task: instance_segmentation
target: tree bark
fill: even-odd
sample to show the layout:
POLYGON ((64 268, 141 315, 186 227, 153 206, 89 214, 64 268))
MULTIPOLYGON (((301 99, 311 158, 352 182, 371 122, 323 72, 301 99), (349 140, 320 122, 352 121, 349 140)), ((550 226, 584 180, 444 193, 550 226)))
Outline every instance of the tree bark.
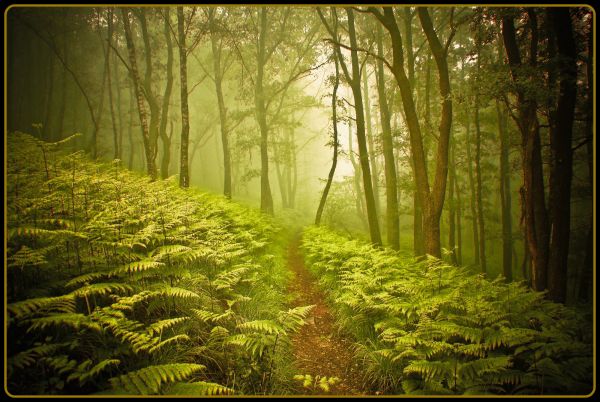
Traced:
POLYGON ((141 82, 137 66, 136 53, 135 45, 133 41, 129 18, 128 14, 129 10, 128 8, 121 8, 126 40, 129 54, 131 74, 134 85, 134 90, 137 103, 143 142, 146 159, 146 164, 147 172, 153 182, 157 177, 157 171, 152 149, 148 126, 147 113, 143 98, 141 82))
POLYGON ((333 132, 332 141, 333 151, 332 164, 329 172, 327 181, 320 200, 315 219, 315 225, 320 225, 322 215, 330 188, 334 177, 337 164, 339 141, 338 142, 337 119, 337 92, 339 85, 339 68, 337 56, 337 52, 333 51, 333 57, 335 65, 335 76, 332 97, 332 128, 333 132))
POLYGON ((109 7, 107 14, 107 22, 108 26, 107 31, 107 42, 108 44, 106 54, 106 61, 107 81, 109 97, 109 103, 113 133, 113 159, 120 159, 119 140, 119 133, 117 127, 117 123, 115 115, 113 98, 111 70, 110 55, 112 54, 111 50, 113 31, 113 9, 109 7))
POLYGON ((555 34, 559 60, 559 94, 556 109, 556 127, 551 132, 550 142, 552 159, 549 184, 550 188, 549 208, 550 228, 550 239, 548 269, 548 296, 551 300, 562 303, 566 302, 568 256, 569 252, 570 227, 571 187, 573 158, 572 151, 572 136, 577 90, 576 81, 577 77, 576 48, 569 8, 558 8, 552 7, 547 9, 552 20, 555 34))
MULTIPOLYGON (((377 59, 377 84, 379 103, 383 150, 385 167, 386 191, 386 202, 387 240, 390 247, 395 250, 399 250, 399 221, 398 198, 398 187, 393 145, 393 141, 390 122, 390 113, 386 96, 385 85, 385 78, 383 60, 377 59)), ((377 25, 377 50, 379 58, 383 58, 382 31, 381 25, 377 25)))
POLYGON ((372 127, 371 112, 367 69, 367 65, 365 64, 362 70, 364 107, 366 128, 367 143, 372 183, 375 205, 375 212, 378 219, 378 224, 381 225, 380 217, 381 209, 379 191, 379 171, 377 163, 377 152, 374 140, 372 127))
POLYGON ((258 123, 261 135, 260 144, 261 166, 261 211, 269 214, 273 214, 273 202, 269 179, 268 152, 268 127, 266 119, 266 111, 264 89, 263 84, 266 59, 266 45, 265 45, 267 33, 267 8, 263 6, 260 10, 260 28, 258 41, 257 64, 257 76, 255 86, 255 106, 257 123, 258 123))
POLYGON ((209 19, 211 46, 213 58, 214 78, 217 96, 219 111, 221 137, 223 152, 224 177, 223 192, 226 198, 231 199, 232 193, 231 155, 229 143, 229 135, 227 121, 227 110, 225 105, 222 87, 222 82, 224 73, 221 66, 221 59, 222 47, 217 42, 214 15, 214 8, 209 9, 209 19))
POLYGON ((454 146, 450 145, 451 149, 451 153, 448 183, 449 188, 448 203, 448 247, 450 251, 450 257, 453 265, 458 265, 458 262, 456 252, 456 222, 455 199, 455 179, 456 181, 454 163, 454 146))
POLYGON ((507 118, 506 113, 502 111, 498 100, 495 101, 500 141, 500 187, 502 232, 503 256, 502 262, 503 270, 503 275, 508 283, 512 281, 512 252, 513 248, 512 233, 512 220, 510 179, 509 148, 510 144, 507 127, 507 118))
POLYGON ((340 56, 340 60, 348 81, 353 92, 356 117, 357 133, 357 139, 359 151, 359 161, 362 170, 363 184, 366 202, 367 213, 371 243, 377 246, 381 246, 382 244, 372 183, 367 146, 367 142, 365 130, 365 124, 362 95, 360 85, 361 80, 358 60, 356 35, 354 23, 354 14, 351 8, 346 8, 346 12, 348 17, 348 30, 351 49, 351 64, 352 74, 348 73, 344 62, 340 56))
POLYGON ((166 79, 167 79, 162 101, 161 116, 160 120, 159 133, 163 147, 163 151, 161 163, 161 178, 166 179, 169 175, 169 169, 171 154, 171 137, 167 135, 167 125, 169 117, 169 105, 172 91, 173 81, 173 49, 170 26, 170 8, 166 7, 164 11, 164 33, 167 49, 166 79))
MULTIPOLYGON (((516 120, 522 139, 522 157, 523 175, 522 200, 526 237, 526 241, 531 259, 531 279, 533 288, 538 291, 546 290, 549 252, 549 225, 545 201, 545 196, 539 127, 537 116, 537 103, 519 83, 525 80, 531 80, 521 70, 522 64, 519 47, 517 43, 513 17, 505 15, 502 19, 502 34, 504 45, 507 55, 513 81, 518 84, 516 89, 518 114, 516 120)), ((528 24, 531 34, 529 66, 535 68, 537 64, 537 49, 538 43, 537 20, 534 9, 528 8, 528 24)))
POLYGON ((479 101, 478 88, 475 88, 476 93, 475 97, 474 108, 475 138, 475 163, 476 195, 475 199, 476 203, 476 219, 478 226, 479 242, 478 240, 479 252, 479 263, 481 271, 485 274, 487 269, 486 264, 485 239, 485 223, 483 207, 483 195, 481 165, 481 131, 479 117, 479 101))
POLYGON ((187 80, 187 58, 186 35, 184 31, 184 22, 183 7, 179 6, 177 9, 179 55, 180 57, 180 84, 181 106, 181 116, 182 120, 180 152, 180 177, 179 184, 181 188, 189 188, 189 169, 188 160, 189 132, 190 128, 189 123, 188 97, 187 80))

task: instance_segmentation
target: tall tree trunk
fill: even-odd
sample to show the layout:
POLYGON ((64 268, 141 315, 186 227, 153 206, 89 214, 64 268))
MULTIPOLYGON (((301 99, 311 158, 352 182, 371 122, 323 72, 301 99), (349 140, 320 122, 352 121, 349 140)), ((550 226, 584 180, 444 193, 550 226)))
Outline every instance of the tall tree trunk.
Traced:
MULTIPOLYGON (((60 140, 63 136, 64 123, 66 107, 67 91, 67 69, 62 67, 61 82, 61 95, 60 106, 57 119, 58 121, 58 126, 56 134, 55 140, 60 140)), ((68 63, 68 47, 67 45, 69 36, 66 30, 66 11, 63 10, 61 17, 61 27, 65 32, 62 45, 63 49, 63 56, 65 63, 68 63)))
POLYGON ((352 73, 347 73, 347 69, 344 63, 340 58, 343 67, 353 92, 356 117, 357 133, 357 139, 359 151, 359 160, 362 171, 363 183, 371 243, 377 246, 381 246, 382 244, 371 177, 365 128, 365 124, 362 95, 360 85, 361 80, 358 60, 356 35, 354 23, 354 14, 351 8, 346 8, 346 12, 348 17, 348 31, 350 40, 351 52, 351 59, 352 73))
POLYGON ((363 224, 364 228, 368 230, 368 222, 366 216, 366 211, 365 200, 360 182, 360 177, 362 176, 362 172, 359 164, 356 160, 355 155, 353 148, 353 142, 354 134, 352 128, 352 123, 349 121, 348 130, 349 152, 350 160, 354 170, 353 181, 355 191, 356 195, 355 199, 356 209, 357 213, 363 224))
POLYGON ((440 233, 440 217, 443 206, 446 188, 448 164, 448 148, 452 118, 452 103, 451 99, 446 50, 441 44, 434 30, 426 8, 419 7, 418 12, 421 23, 438 68, 440 95, 442 102, 442 115, 440 124, 435 177, 432 190, 430 190, 423 145, 423 138, 412 94, 412 89, 405 72, 402 39, 392 8, 388 7, 383 7, 383 14, 376 8, 370 7, 369 9, 389 32, 392 41, 393 55, 393 62, 392 69, 400 90, 410 136, 413 174, 419 194, 418 200, 422 201, 424 216, 423 220, 425 251, 433 256, 441 257, 440 233))
POLYGON ((161 116, 160 121, 159 134, 163 147, 163 151, 161 163, 161 178, 166 179, 169 175, 169 169, 171 154, 171 138, 167 134, 167 125, 169 118, 169 105, 172 91, 173 81, 173 49, 170 26, 170 8, 166 7, 164 11, 164 33, 167 49, 166 79, 167 79, 162 101, 161 116))
POLYGON ((390 113, 386 96, 385 85, 385 78, 383 62, 382 27, 378 23, 377 30, 377 51, 380 58, 377 62, 377 84, 380 114, 380 118, 382 130, 382 141, 385 167, 386 191, 386 201, 387 241, 391 248, 395 250, 399 250, 399 221, 398 198, 398 187, 393 145, 393 141, 390 123, 390 113))
POLYGON ((458 262, 456 252, 456 222, 455 199, 455 179, 456 181, 454 163, 454 146, 450 145, 451 151, 450 149, 451 154, 450 163, 448 183, 449 188, 448 203, 448 246, 450 253, 451 261, 453 265, 458 265, 458 262))
POLYGON ((142 87, 137 66, 136 53, 135 45, 133 41, 129 18, 129 8, 122 8, 122 17, 129 56, 131 73, 134 85, 134 89, 137 103, 143 142, 146 159, 146 164, 147 172, 153 182, 157 177, 157 171, 154 158, 152 157, 153 153, 151 147, 151 142, 149 133, 146 108, 144 102, 142 91, 142 87))
POLYGON ((553 23, 559 59, 559 95, 556 110, 556 127, 551 132, 550 144, 551 148, 552 160, 550 175, 550 198, 549 202, 550 238, 548 270, 548 296, 552 301, 564 303, 566 299, 568 255, 569 255, 571 188, 573 158, 572 151, 572 136, 577 89, 576 82, 577 77, 576 46, 574 41, 572 25, 569 8, 547 8, 553 23))
POLYGON ((473 246, 474 254, 474 264, 479 266, 480 260, 479 233, 478 227, 476 193, 475 181, 473 173, 471 145, 470 122, 467 117, 466 126, 466 141, 467 165, 470 194, 470 209, 472 220, 473 246))
MULTIPOLYGON (((413 247, 415 256, 420 256, 425 254, 425 250, 423 230, 423 220, 422 201, 419 200, 419 193, 416 184, 413 193, 413 247)), ((415 84, 415 68, 413 47, 412 34, 412 26, 413 12, 409 6, 404 9, 404 23, 406 55, 406 59, 408 74, 408 80, 412 97, 415 84)), ((424 143, 425 151, 425 165, 427 165, 427 150, 424 143)), ((426 103, 428 107, 428 96, 426 103)))
POLYGON ((128 162, 128 168, 133 171, 133 163, 134 159, 135 149, 132 132, 133 126, 134 102, 133 104, 134 94, 134 89, 132 85, 129 86, 129 109, 128 140, 129 147, 128 162))
POLYGON ((117 61, 113 58, 114 62, 114 67, 116 86, 117 109, 118 125, 118 144, 117 148, 118 150, 117 158, 121 160, 123 157, 123 119, 122 106, 121 83, 119 71, 119 65, 117 61))
POLYGON ((297 184, 297 172, 296 153, 295 132, 294 128, 290 128, 289 135, 289 162, 287 180, 288 195, 289 207, 293 209, 295 206, 295 199, 297 184))
POLYGON ((337 92, 339 85, 339 68, 337 56, 337 52, 333 51, 333 56, 335 67, 335 72, 332 96, 332 128, 333 134, 331 143, 333 147, 333 151, 332 164, 329 172, 327 181, 320 200, 315 219, 315 225, 320 225, 322 215, 330 188, 334 177, 337 164, 339 141, 338 142, 337 119, 337 92))
POLYGON ((454 178, 456 201, 456 206, 455 210, 456 216, 456 237, 457 243, 456 258, 458 266, 462 265, 462 251, 463 247, 462 242, 462 208, 461 191, 458 178, 456 174, 456 166, 455 147, 452 147, 452 158, 453 162, 451 166, 454 178))
POLYGON ((481 131, 479 117, 479 99, 478 88, 475 88, 476 93, 475 97, 474 108, 475 138, 475 167, 476 189, 476 209, 479 239, 479 264, 482 272, 486 273, 485 233, 485 224, 483 206, 483 197, 481 165, 481 131))
MULTIPOLYGON (((537 117, 537 102, 521 86, 517 84, 517 106, 518 114, 516 120, 521 133, 522 141, 523 186, 521 190, 521 197, 523 206, 526 241, 531 259, 531 279, 533 288, 538 291, 545 290, 547 285, 547 275, 549 252, 549 225, 545 201, 545 193, 541 152, 540 129, 537 117)), ((502 21, 502 34, 504 45, 507 55, 513 81, 518 83, 531 78, 523 74, 521 57, 512 16, 503 16, 502 21)), ((533 8, 528 8, 528 26, 531 33, 529 68, 537 68, 537 51, 538 41, 537 18, 533 8)))
POLYGON ((215 26, 214 13, 215 8, 210 8, 209 13, 210 35, 213 60, 214 75, 219 111, 221 139, 223 150, 224 181, 223 188, 223 192, 226 198, 230 199, 232 195, 232 190, 231 155, 229 143, 229 137, 227 115, 222 88, 222 82, 224 73, 221 66, 221 59, 222 47, 218 42, 215 26))
POLYGON ((263 6, 260 10, 260 28, 258 42, 257 65, 257 76, 255 86, 255 106, 257 123, 258 123, 261 135, 260 144, 261 166, 261 211, 269 214, 273 214, 273 202, 269 179, 268 152, 268 127, 266 119, 266 112, 264 88, 263 87, 264 71, 266 60, 266 47, 265 43, 267 34, 267 8, 263 6))
POLYGON ((381 223, 379 217, 380 217, 381 209, 379 193, 379 187, 378 183, 379 173, 377 161, 377 152, 374 140, 372 125, 368 78, 367 65, 365 65, 362 70, 364 107, 366 128, 367 144, 372 182, 375 205, 375 211, 380 225, 381 223))
POLYGON ((150 36, 148 31, 146 15, 147 11, 146 8, 141 7, 139 10, 138 18, 140 22, 144 47, 145 62, 146 66, 143 84, 144 88, 144 94, 148 102, 150 113, 149 132, 150 146, 149 150, 153 153, 151 156, 155 165, 158 149, 159 126, 160 116, 160 110, 157 98, 152 88, 153 81, 152 50, 150 42, 150 36))
POLYGON ((502 229, 503 257, 502 261, 503 271, 503 275, 508 283, 512 281, 512 252, 513 248, 512 231, 512 220, 511 201, 510 178, 509 148, 510 144, 507 126, 507 114, 501 110, 500 102, 497 99, 495 103, 496 108, 500 141, 500 190, 502 222, 502 229))
POLYGON ((109 97, 109 105, 110 109, 113 133, 113 159, 120 159, 119 140, 119 133, 117 127, 117 123, 115 115, 113 98, 111 70, 110 55, 112 54, 111 50, 113 31, 113 9, 109 8, 107 12, 107 22, 108 26, 107 31, 107 42, 108 44, 106 54, 106 61, 107 81, 109 97))
POLYGON ((187 58, 186 35, 184 31, 184 22, 183 7, 179 6, 177 9, 178 33, 178 44, 180 60, 180 84, 181 106, 181 116, 182 122, 181 133, 180 156, 180 178, 179 183, 181 187, 185 188, 189 187, 189 171, 188 160, 189 132, 190 128, 189 123, 188 98, 187 79, 187 58))

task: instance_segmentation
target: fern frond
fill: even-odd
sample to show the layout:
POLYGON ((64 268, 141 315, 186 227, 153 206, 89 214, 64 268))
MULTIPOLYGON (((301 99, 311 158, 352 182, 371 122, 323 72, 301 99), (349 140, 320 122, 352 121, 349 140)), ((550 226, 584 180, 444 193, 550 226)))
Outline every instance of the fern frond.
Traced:
POLYGON ((74 297, 71 295, 63 295, 65 296, 50 297, 46 297, 23 300, 23 301, 12 303, 7 305, 8 312, 13 315, 14 318, 20 319, 26 316, 34 313, 42 309, 51 309, 55 308, 65 312, 74 311, 74 297))
POLYGON ((256 320, 243 323, 237 325, 237 328, 245 332, 249 331, 253 331, 261 333, 272 334, 286 334, 285 329, 279 324, 271 320, 256 320))
POLYGON ((147 333, 151 336, 155 334, 160 334, 166 329, 170 328, 187 320, 191 318, 188 317, 180 317, 176 318, 168 319, 158 321, 153 323, 147 327, 147 333))
POLYGON ((112 293, 121 292, 125 293, 133 290, 133 288, 127 284, 117 283, 97 283, 85 286, 84 286, 72 292, 73 295, 78 296, 85 297, 90 296, 112 294, 112 293))
POLYGON ((144 395, 157 394, 164 383, 182 381, 197 372, 205 369, 205 366, 198 364, 191 364, 177 363, 175 364, 157 365, 148 367, 122 375, 118 377, 114 377, 109 380, 113 388, 117 390, 123 390, 130 394, 139 394, 144 395))
POLYGON ((174 395, 185 395, 189 396, 206 395, 212 396, 213 395, 232 395, 236 392, 232 389, 216 383, 199 381, 199 382, 186 383, 182 382, 177 383, 172 386, 167 393, 174 395))

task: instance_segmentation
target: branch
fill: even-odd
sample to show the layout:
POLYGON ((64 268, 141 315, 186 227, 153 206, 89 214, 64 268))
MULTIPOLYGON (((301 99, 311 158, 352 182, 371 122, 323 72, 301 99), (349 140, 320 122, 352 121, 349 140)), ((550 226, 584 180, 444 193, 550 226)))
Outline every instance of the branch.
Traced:
POLYGON ((386 59, 377 55, 373 53, 369 50, 361 48, 357 48, 355 49, 351 47, 335 41, 331 39, 327 38, 322 39, 326 42, 330 42, 336 46, 352 51, 356 51, 365 52, 366 54, 375 58, 382 61, 391 71, 394 71, 392 67, 386 59))

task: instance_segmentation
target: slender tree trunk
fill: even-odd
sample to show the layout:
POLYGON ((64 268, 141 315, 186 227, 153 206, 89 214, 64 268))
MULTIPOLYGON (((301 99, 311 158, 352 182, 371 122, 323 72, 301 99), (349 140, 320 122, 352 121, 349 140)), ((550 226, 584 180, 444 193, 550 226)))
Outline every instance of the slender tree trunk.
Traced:
POLYGON ((189 123, 188 98, 187 79, 187 57, 186 36, 184 30, 184 22, 183 7, 179 6, 177 9, 179 56, 180 56, 180 84, 181 106, 181 116, 182 122, 181 133, 180 156, 180 187, 186 188, 189 187, 189 171, 188 160, 189 132, 190 128, 189 123))
POLYGON ((117 158, 121 160, 123 157, 123 119, 122 106, 121 83, 119 71, 119 65, 117 61, 113 58, 115 60, 114 67, 116 86, 117 109, 118 123, 118 145, 117 147, 118 151, 117 158))
MULTIPOLYGON (((549 254, 549 225, 545 201, 545 192, 541 152, 540 129, 537 117, 537 103, 535 99, 529 96, 522 87, 517 86, 517 124, 521 133, 522 145, 523 186, 521 190, 521 196, 524 214, 523 218, 526 231, 526 241, 531 259, 531 278, 533 288, 538 291, 545 290, 547 285, 547 274, 549 254)), ((521 69, 522 65, 519 47, 517 43, 513 17, 505 15, 502 19, 502 36, 508 59, 512 77, 515 83, 530 79, 521 69)), ((531 33, 529 67, 537 68, 537 50, 538 42, 537 17, 533 8, 528 8, 528 26, 531 33)))
MULTIPOLYGON (((63 135, 64 123, 66 107, 67 91, 67 69, 62 67, 61 82, 61 95, 60 106, 57 119, 58 121, 58 126, 55 139, 58 140, 62 139, 63 135)), ((69 38, 68 33, 65 32, 63 40, 63 56, 65 63, 68 63, 68 48, 67 43, 69 38)), ((66 30, 66 11, 63 11, 62 16, 61 26, 64 32, 66 30)))
POLYGON ((450 166, 448 184, 449 188, 448 205, 448 227, 449 225, 448 231, 449 235, 448 238, 448 246, 450 253, 451 261, 453 265, 458 265, 458 262, 456 252, 456 222, 455 199, 455 179, 456 181, 454 163, 454 146, 451 145, 451 151, 450 166))
POLYGON ((477 211, 475 179, 473 174, 471 144, 470 125, 470 121, 466 120, 466 146, 468 174, 470 194, 470 210, 472 218, 473 245, 474 255, 474 265, 480 265, 480 255, 478 222, 477 218, 478 216, 477 211))
POLYGON ((454 151, 455 147, 453 147, 452 160, 453 158, 452 168, 453 172, 452 173, 455 179, 454 182, 455 185, 456 205, 455 211, 456 215, 456 232, 457 246, 456 255, 457 263, 460 267, 462 264, 462 251, 463 247, 462 242, 462 208, 461 191, 458 178, 456 174, 456 160, 454 151))
POLYGON ((368 151, 372 181, 373 191, 375 203, 375 211, 379 221, 381 225, 379 218, 381 211, 378 180, 379 176, 379 172, 377 162, 377 151, 375 146, 372 126, 368 79, 367 68, 367 64, 363 68, 362 80, 363 78, 363 91, 364 105, 366 129, 368 151))
POLYGON ((337 52, 333 51, 333 57, 335 65, 335 77, 332 96, 332 117, 333 137, 331 142, 333 147, 333 158, 327 181, 320 200, 315 219, 315 225, 320 225, 322 215, 330 188, 334 177, 337 164, 339 142, 338 142, 337 119, 337 92, 339 85, 339 69, 337 56, 337 52))
POLYGON ((559 58, 559 95, 556 110, 556 127, 551 132, 550 140, 552 159, 550 175, 550 199, 549 204, 550 232, 550 238, 548 270, 548 296, 552 301, 564 303, 566 299, 570 229, 571 185, 573 160, 572 149, 572 136, 577 90, 576 81, 577 77, 576 46, 574 41, 572 25, 569 8, 553 8, 547 8, 553 23, 559 58))
MULTIPOLYGON (((353 92, 356 117, 357 133, 357 139, 359 151, 359 160, 362 171, 363 182, 371 242, 377 246, 381 246, 382 244, 377 215, 375 200, 373 191, 365 131, 365 124, 362 95, 360 85, 360 76, 357 48, 356 36, 354 22, 354 14, 351 8, 346 8, 346 12, 348 16, 348 22, 350 45, 353 50, 351 52, 352 76, 348 72, 347 77, 353 92)), ((340 59, 345 71, 347 71, 344 62, 340 59)))
POLYGON ((134 105, 133 101, 134 97, 134 88, 130 84, 129 89, 129 113, 128 136, 129 151, 128 158, 128 168, 133 171, 133 164, 135 149, 132 132, 133 128, 133 123, 134 105))
POLYGON ((166 179, 169 175, 169 169, 171 154, 171 139, 167 134, 167 125, 169 117, 169 106, 173 84, 173 48, 170 27, 170 8, 166 7, 164 11, 164 32, 165 40, 167 45, 166 84, 163 96, 162 103, 159 133, 163 147, 163 151, 161 163, 161 178, 166 179))
POLYGON ((216 89, 219 111, 221 138, 223 150, 224 181, 223 188, 223 192, 226 198, 230 199, 232 195, 232 190, 231 155, 230 151, 227 115, 222 88, 222 82, 224 73, 221 66, 221 60, 222 46, 220 46, 217 39, 217 35, 215 31, 214 8, 209 9, 209 18, 211 46, 213 58, 214 78, 216 89))
MULTIPOLYGON (((377 84, 382 132, 382 140, 385 168, 386 190, 386 201, 387 241, 391 248, 395 250, 399 250, 399 221, 398 198, 398 187, 396 169, 394 157, 393 142, 390 123, 390 113, 386 96, 385 85, 385 78, 383 61, 380 59, 377 62, 377 84)), ((380 24, 377 27, 377 50, 379 58, 383 57, 382 33, 382 28, 380 24)))
POLYGON ((146 164, 147 172, 153 182, 157 177, 157 171, 151 147, 151 142, 149 133, 146 108, 144 103, 141 84, 137 65, 135 45, 133 41, 129 18, 129 8, 121 8, 128 51, 131 71, 137 103, 143 142, 145 154, 146 154, 146 164))
POLYGON ((295 132, 294 128, 290 128, 289 135, 289 144, 290 154, 287 180, 288 186, 288 199, 290 208, 295 208, 295 199, 297 184, 297 172, 296 155, 295 132))
POLYGON ((258 42, 257 65, 257 76, 255 86, 255 106, 257 123, 258 123, 261 135, 260 144, 261 166, 261 211, 269 214, 273 214, 273 202, 269 179, 268 152, 268 127, 267 123, 264 88, 263 87, 264 71, 266 60, 266 48, 265 44, 267 32, 267 8, 263 6, 260 10, 260 28, 258 42))
POLYGON ((487 269, 486 264, 485 241, 485 224, 483 206, 483 195, 481 165, 481 131, 479 117, 479 101, 478 88, 475 88, 476 92, 474 106, 475 140, 475 167, 476 189, 476 209, 479 239, 479 260, 481 271, 485 274, 487 269))
POLYGON ((361 220, 363 224, 364 228, 368 230, 368 222, 366 217, 366 213, 365 198, 363 195, 362 188, 360 182, 360 177, 362 176, 362 172, 359 164, 356 160, 353 148, 353 140, 354 136, 352 128, 352 124, 350 121, 348 127, 348 132, 349 150, 350 160, 353 166, 354 172, 353 179, 354 187, 356 195, 355 200, 357 213, 361 220))
POLYGON ((109 99, 109 105, 110 109, 113 133, 113 159, 120 159, 119 140, 119 133, 117 127, 117 121, 115 115, 113 97, 112 87, 110 55, 112 54, 111 49, 113 30, 113 9, 109 7, 107 14, 107 22, 108 26, 107 31, 107 40, 108 44, 106 54, 106 62, 107 80, 109 99))
POLYGON ((138 18, 140 22, 144 47, 145 64, 146 66, 143 84, 144 88, 144 94, 148 103, 150 112, 149 131, 150 146, 149 149, 152 153, 151 156, 155 165, 158 149, 159 126, 160 116, 160 109, 157 98, 152 88, 154 78, 153 74, 152 57, 152 47, 150 43, 150 36, 148 31, 146 15, 147 11, 146 8, 141 7, 139 10, 138 18))
POLYGON ((511 191, 510 187, 509 140, 507 125, 507 118, 506 113, 502 111, 498 100, 496 100, 496 109, 499 129, 500 145, 500 195, 501 201, 503 257, 502 261, 503 269, 503 275, 508 283, 512 281, 512 252, 513 248, 512 231, 511 191))

